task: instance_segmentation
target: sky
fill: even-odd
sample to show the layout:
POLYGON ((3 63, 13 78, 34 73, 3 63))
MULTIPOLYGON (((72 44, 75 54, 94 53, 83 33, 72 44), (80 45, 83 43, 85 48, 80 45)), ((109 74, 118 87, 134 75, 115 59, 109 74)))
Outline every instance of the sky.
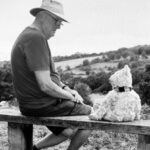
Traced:
MULTIPOLYGON (((65 16, 70 23, 64 23, 60 30, 56 31, 55 36, 48 41, 52 52, 52 56, 62 56, 69 55, 73 54, 77 52, 84 53, 97 53, 115 50, 122 47, 132 47, 138 45, 149 45, 150 39, 150 0, 58 0, 63 4, 64 8, 65 16)), ((10 56, 12 47, 17 37, 24 28, 32 24, 34 18, 29 12, 31 8, 40 7, 42 0, 11 0, 7 1, 3 0, 0 6, 0 61, 5 60, 10 60, 10 56)))

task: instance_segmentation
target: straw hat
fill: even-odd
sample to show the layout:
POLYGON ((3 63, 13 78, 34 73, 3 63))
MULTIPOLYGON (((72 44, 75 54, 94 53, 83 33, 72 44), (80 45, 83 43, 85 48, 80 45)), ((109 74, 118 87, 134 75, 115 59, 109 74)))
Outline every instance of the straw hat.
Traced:
POLYGON ((35 15, 40 11, 45 10, 59 18, 63 21, 68 22, 65 18, 64 15, 63 8, 62 4, 54 0, 43 0, 42 3, 41 7, 37 8, 34 8, 30 10, 30 12, 33 16, 37 16, 35 15))

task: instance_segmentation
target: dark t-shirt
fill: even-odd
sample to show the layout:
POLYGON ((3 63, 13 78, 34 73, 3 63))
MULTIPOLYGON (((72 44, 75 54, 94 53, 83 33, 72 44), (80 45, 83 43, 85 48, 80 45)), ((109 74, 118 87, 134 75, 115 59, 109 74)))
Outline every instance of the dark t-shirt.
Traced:
POLYGON ((52 80, 58 85, 60 85, 60 79, 57 73, 56 73, 53 61, 49 47, 46 39, 43 34, 41 34, 38 30, 28 27, 19 35, 13 47, 11 55, 11 60, 13 79, 14 87, 17 99, 18 99, 20 108, 30 108, 28 109, 37 108, 41 108, 47 106, 51 103, 50 99, 55 99, 57 98, 52 97, 41 91, 35 77, 34 71, 41 70, 50 70, 50 75, 52 80))

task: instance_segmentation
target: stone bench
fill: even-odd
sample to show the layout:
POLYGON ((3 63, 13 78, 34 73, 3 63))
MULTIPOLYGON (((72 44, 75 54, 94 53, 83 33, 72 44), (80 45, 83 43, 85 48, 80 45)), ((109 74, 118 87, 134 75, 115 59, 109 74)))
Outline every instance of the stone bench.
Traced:
POLYGON ((137 149, 140 150, 150 150, 150 144, 149 146, 150 140, 150 120, 143 120, 131 122, 118 123, 103 121, 95 121, 89 120, 88 116, 73 116, 53 117, 42 117, 38 118, 34 117, 28 117, 21 115, 19 111, 15 110, 5 109, 4 110, 0 110, 0 121, 7 122, 8 122, 8 136, 9 150, 32 150, 33 136, 33 125, 43 125, 67 127, 76 127, 81 129, 100 130, 104 130, 112 132, 125 133, 134 134, 138 134, 138 142, 137 149))

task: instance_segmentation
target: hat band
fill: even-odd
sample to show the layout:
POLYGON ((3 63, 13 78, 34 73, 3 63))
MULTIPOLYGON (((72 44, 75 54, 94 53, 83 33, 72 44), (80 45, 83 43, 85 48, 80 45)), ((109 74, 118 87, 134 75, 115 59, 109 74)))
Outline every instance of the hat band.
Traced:
POLYGON ((42 5, 41 8, 45 9, 51 12, 57 13, 63 15, 64 13, 62 9, 59 9, 55 7, 53 7, 46 5, 42 5))

